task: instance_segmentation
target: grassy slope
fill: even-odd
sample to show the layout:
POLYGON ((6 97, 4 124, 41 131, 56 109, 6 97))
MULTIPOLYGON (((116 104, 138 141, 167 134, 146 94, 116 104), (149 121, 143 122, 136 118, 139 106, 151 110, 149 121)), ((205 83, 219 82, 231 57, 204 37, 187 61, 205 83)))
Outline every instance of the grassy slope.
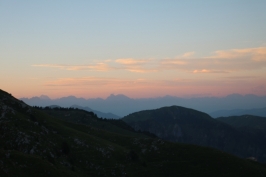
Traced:
POLYGON ((93 113, 78 109, 67 109, 63 108, 59 109, 50 109, 44 108, 46 109, 40 109, 42 110, 51 116, 70 122, 78 124, 81 124, 88 125, 95 128, 104 130, 120 134, 124 134, 132 136, 138 136, 145 137, 143 134, 137 133, 129 126, 124 122, 120 120, 116 120, 104 119, 99 118, 93 113))
POLYGON ((0 136, 0 176, 107 176, 177 176, 179 175, 186 176, 259 176, 266 175, 266 169, 264 165, 246 160, 240 159, 217 150, 189 145, 185 145, 163 141, 158 139, 149 138, 143 135, 124 130, 123 134, 114 131, 112 132, 98 126, 89 125, 75 124, 61 120, 42 111, 31 108, 0 91, 0 136))

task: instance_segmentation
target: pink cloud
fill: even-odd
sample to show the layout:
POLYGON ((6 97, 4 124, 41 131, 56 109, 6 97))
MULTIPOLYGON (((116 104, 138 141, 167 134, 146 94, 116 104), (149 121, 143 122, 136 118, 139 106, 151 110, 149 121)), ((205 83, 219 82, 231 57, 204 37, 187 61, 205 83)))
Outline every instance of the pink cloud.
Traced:
POLYGON ((52 88, 54 90, 63 90, 64 92, 59 94, 66 94, 71 95, 74 90, 88 97, 93 97, 94 94, 101 95, 108 95, 111 93, 120 93, 125 94, 132 97, 152 97, 161 95, 162 96, 167 94, 170 95, 180 96, 185 95, 204 95, 208 94, 211 95, 222 96, 233 93, 247 94, 250 93, 259 94, 261 95, 266 94, 265 86, 260 83, 266 83, 266 78, 255 78, 251 79, 247 77, 241 77, 232 79, 224 78, 207 78, 183 79, 179 78, 173 79, 156 80, 148 79, 129 79, 113 78, 91 77, 81 77, 79 78, 61 78, 49 81, 44 83, 46 90, 50 90, 47 88, 52 88), (254 88, 257 84, 259 87, 254 88))
POLYGON ((114 69, 114 68, 105 63, 101 62, 99 63, 88 65, 67 65, 51 64, 36 64, 31 66, 38 67, 42 67, 55 68, 65 70, 76 71, 83 70, 87 70, 104 71, 109 71, 114 69))
POLYGON ((209 70, 203 69, 201 70, 194 70, 193 73, 227 73, 229 72, 218 70, 209 70))
POLYGON ((185 52, 182 56, 182 57, 187 58, 187 57, 191 57, 196 53, 194 52, 187 52, 186 54, 185 52))
POLYGON ((261 69, 266 68, 266 47, 262 47, 258 48, 237 49, 227 50, 222 50, 214 52, 214 55, 198 58, 185 58, 194 55, 194 52, 185 53, 183 57, 171 59, 160 59, 156 60, 152 59, 136 59, 130 58, 111 60, 104 60, 100 62, 88 64, 89 65, 69 65, 47 64, 43 64, 31 65, 37 67, 47 67, 68 70, 77 71, 82 70, 105 71, 113 71, 122 70, 132 72, 146 73, 151 72, 161 71, 174 70, 197 73, 224 73, 244 71, 251 70, 257 70, 261 69))

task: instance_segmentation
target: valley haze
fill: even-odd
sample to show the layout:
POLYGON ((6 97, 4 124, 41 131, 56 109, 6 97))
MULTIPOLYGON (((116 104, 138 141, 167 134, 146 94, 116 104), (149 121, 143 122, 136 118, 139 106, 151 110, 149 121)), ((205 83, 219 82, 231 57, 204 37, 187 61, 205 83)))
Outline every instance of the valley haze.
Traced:
POLYGON ((194 109, 207 113, 211 115, 218 115, 214 113, 217 111, 223 110, 227 112, 234 109, 244 109, 264 108, 266 105, 266 96, 258 96, 250 94, 248 95, 232 94, 225 97, 207 97, 187 98, 183 98, 171 96, 167 96, 154 98, 143 98, 133 99, 121 94, 116 95, 112 94, 105 99, 99 98, 86 99, 73 96, 64 97, 56 99, 51 99, 47 96, 43 95, 39 97, 25 98, 20 99, 31 106, 41 106, 43 107, 53 105, 57 105, 63 107, 73 107, 73 105, 77 105, 106 113, 112 113, 120 117, 126 116, 131 113, 143 110, 160 108, 160 107, 176 105, 194 109))

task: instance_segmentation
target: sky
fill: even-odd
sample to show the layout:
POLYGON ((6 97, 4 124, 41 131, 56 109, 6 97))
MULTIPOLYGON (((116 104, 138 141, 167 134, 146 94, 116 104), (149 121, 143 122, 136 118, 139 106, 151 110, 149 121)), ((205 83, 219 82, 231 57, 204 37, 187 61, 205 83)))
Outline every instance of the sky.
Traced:
POLYGON ((71 95, 87 98, 105 98, 112 94, 123 94, 133 98, 161 97, 167 95, 183 97, 200 97, 209 96, 222 97, 232 93, 245 94, 266 95, 266 0, 260 0, 189 0, 185 1, 141 0, 128 1, 118 0, 107 1, 101 0, 93 1, 87 0, 65 1, 53 0, 40 1, 28 0, 21 1, 7 0, 0 0, 0 89, 7 91, 17 98, 47 95, 51 98, 58 98, 71 95))

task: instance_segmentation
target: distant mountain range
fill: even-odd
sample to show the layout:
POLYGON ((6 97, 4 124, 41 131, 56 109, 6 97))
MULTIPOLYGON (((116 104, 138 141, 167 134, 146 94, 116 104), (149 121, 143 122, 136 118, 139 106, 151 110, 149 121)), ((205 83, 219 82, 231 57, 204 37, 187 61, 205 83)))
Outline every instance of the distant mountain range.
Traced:
POLYGON ((106 99, 98 98, 90 99, 78 98, 74 96, 70 96, 57 99, 51 99, 47 96, 43 95, 39 97, 25 98, 21 98, 24 102, 32 106, 41 106, 58 105, 64 107, 69 107, 73 105, 78 105, 84 107, 89 107, 90 109, 100 111, 100 112, 111 113, 122 117, 134 112, 150 109, 156 109, 161 107, 168 106, 177 105, 194 109, 202 111, 216 116, 219 115, 214 112, 219 110, 248 109, 256 109, 260 108, 265 107, 266 103, 266 96, 246 95, 233 94, 222 98, 214 97, 190 98, 182 98, 171 96, 167 96, 155 98, 147 98, 133 99, 121 94, 116 95, 112 94, 106 99))
POLYGON ((221 110, 210 113, 209 115, 213 117, 213 118, 224 117, 233 116, 250 115, 265 117, 266 117, 266 107, 262 108, 254 109, 242 109, 226 110, 221 110))

